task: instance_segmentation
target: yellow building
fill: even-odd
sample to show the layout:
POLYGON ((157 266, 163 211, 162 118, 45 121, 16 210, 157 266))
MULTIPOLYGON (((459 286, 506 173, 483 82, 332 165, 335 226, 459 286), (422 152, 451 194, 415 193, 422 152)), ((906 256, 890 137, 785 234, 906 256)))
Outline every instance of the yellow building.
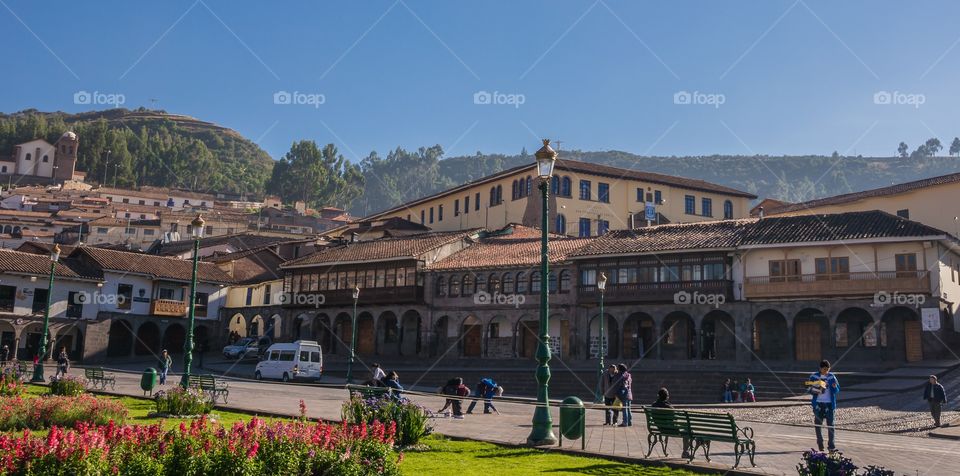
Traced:
POLYGON ((791 204, 763 210, 767 216, 780 215, 829 214, 858 211, 880 210, 931 226, 956 236, 960 235, 960 224, 957 218, 960 214, 960 173, 956 173, 858 192, 833 196, 800 203, 791 204))
MULTIPOLYGON (((749 217, 750 202, 756 195, 705 181, 562 159, 556 162, 550 193, 550 209, 551 231, 572 236, 597 236, 608 230, 646 226, 645 208, 653 207, 652 224, 679 223, 749 217)), ((436 231, 449 231, 475 228, 498 229, 513 223, 539 227, 541 202, 535 164, 531 161, 528 165, 518 166, 490 176, 365 217, 363 221, 400 217, 424 225, 436 231)))

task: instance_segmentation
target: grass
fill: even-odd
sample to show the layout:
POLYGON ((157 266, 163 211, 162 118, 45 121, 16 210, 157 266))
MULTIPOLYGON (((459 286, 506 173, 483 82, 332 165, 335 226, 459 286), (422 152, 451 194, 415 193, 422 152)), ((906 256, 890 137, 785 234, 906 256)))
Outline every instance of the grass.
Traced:
POLYGON ((435 435, 424 440, 425 451, 405 451, 401 469, 404 475, 426 475, 487 476, 491 474, 532 475, 618 475, 656 476, 667 475, 694 475, 694 473, 662 466, 646 466, 638 464, 630 464, 599 458, 572 455, 527 448, 512 448, 485 442, 454 440, 435 435))

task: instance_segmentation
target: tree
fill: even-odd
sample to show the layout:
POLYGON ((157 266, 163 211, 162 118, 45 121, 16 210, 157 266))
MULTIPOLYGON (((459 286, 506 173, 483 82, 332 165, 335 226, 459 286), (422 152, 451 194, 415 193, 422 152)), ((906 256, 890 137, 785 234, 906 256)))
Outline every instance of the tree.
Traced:
POLYGON ((314 141, 303 140, 294 143, 284 157, 276 163, 267 186, 267 192, 278 195, 286 202, 301 200, 311 207, 318 207, 332 205, 347 206, 360 195, 364 181, 356 167, 348 163, 344 157, 339 154, 335 145, 329 143, 321 150, 314 141))
POLYGON ((897 151, 898 151, 898 155, 902 158, 904 158, 908 157, 908 145, 904 142, 900 142, 897 151))
POLYGON ((955 137, 953 140, 949 149, 949 155, 953 156, 954 155, 960 155, 960 137, 955 137))
POLYGON ((939 151, 943 149, 941 142, 936 138, 932 138, 927 140, 925 144, 926 148, 929 153, 929 156, 935 156, 939 151))

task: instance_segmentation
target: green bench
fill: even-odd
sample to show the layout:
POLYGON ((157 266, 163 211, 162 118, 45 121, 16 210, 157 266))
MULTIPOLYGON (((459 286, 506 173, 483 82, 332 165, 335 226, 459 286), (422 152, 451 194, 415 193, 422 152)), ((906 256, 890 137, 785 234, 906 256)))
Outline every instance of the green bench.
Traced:
POLYGON ((755 461, 756 444, 753 439, 754 431, 748 427, 740 427, 729 413, 715 413, 644 407, 648 430, 648 458, 656 445, 660 444, 664 455, 667 456, 667 442, 671 436, 684 439, 684 452, 689 461, 693 460, 697 451, 702 448, 705 459, 710 462, 710 447, 712 442, 730 443, 734 445, 735 462, 734 468, 738 467, 742 456, 746 454, 749 458, 752 466, 756 466, 755 461))
POLYGON ((104 368, 84 368, 84 374, 86 379, 93 388, 98 388, 105 391, 107 385, 109 384, 112 390, 115 389, 115 378, 114 374, 104 372, 104 368))
POLYGON ((222 398, 224 403, 228 402, 229 391, 228 384, 222 380, 218 380, 215 376, 207 374, 208 375, 190 375, 189 382, 189 387, 197 389, 209 395, 213 403, 217 403, 218 398, 222 398))
POLYGON ((379 387, 360 385, 347 384, 346 389, 351 397, 356 395, 364 399, 371 398, 379 398, 385 396, 392 396, 392 389, 387 387, 379 387))

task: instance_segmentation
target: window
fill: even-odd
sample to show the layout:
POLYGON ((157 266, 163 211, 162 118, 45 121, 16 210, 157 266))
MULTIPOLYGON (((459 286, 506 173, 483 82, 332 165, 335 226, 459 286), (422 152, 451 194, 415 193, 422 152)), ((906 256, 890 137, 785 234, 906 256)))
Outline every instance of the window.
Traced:
POLYGON ((454 206, 454 216, 459 216, 460 214, 460 201, 459 199, 455 199, 454 206))
POLYGON ((486 292, 487 280, 485 275, 480 274, 476 276, 475 292, 479 292, 481 291, 486 292))
POLYGON ((479 211, 480 207, 480 192, 475 193, 474 202, 474 209, 475 211, 479 211))
POLYGON ((608 203, 610 202, 609 193, 609 184, 605 183, 598 183, 598 200, 601 202, 608 203))
POLYGON ((848 347, 848 327, 850 323, 843 322, 841 323, 837 323, 835 331, 835 339, 836 347, 848 347))
POLYGON ((723 207, 723 215, 724 219, 732 219, 734 214, 733 209, 733 203, 729 200, 725 200, 723 207))
POLYGON ((816 276, 816 280, 830 280, 849 279, 849 257, 832 257, 830 258, 815 258, 816 276))
POLYGON ((41 313, 45 310, 47 302, 48 289, 44 288, 35 288, 34 291, 32 305, 32 312, 37 313, 41 313))
POLYGON ((536 294, 540 293, 541 287, 541 276, 540 272, 534 272, 531 276, 531 282, 530 291, 532 294, 536 294))
POLYGON ((567 293, 570 291, 571 283, 571 272, 568 270, 562 270, 559 275, 559 285, 558 292, 563 293, 567 293))
POLYGON ((248 287, 246 291, 246 295, 245 304, 246 306, 250 306, 252 305, 254 290, 252 287, 248 287))
POLYGON ((5 312, 13 312, 14 310, 16 287, 12 286, 0 285, 0 311, 5 312))
POLYGON ((279 354, 279 361, 283 361, 290 362, 294 361, 295 355, 295 351, 291 350, 287 351, 280 351, 279 354))
POLYGON ((420 215, 420 220, 421 224, 425 224, 425 211, 423 210, 421 210, 420 215))
POLYGON ((444 297, 446 294, 446 281, 444 277, 441 276, 437 278, 435 286, 436 286, 435 291, 435 295, 438 297, 444 297))
POLYGON ((208 293, 196 292, 195 299, 195 315, 201 317, 206 317, 207 315, 209 297, 208 293))
POLYGON ((564 176, 561 181, 561 185, 560 194, 565 197, 571 197, 572 193, 571 188, 572 190, 572 182, 570 178, 566 176, 564 176))
POLYGON ((460 280, 459 276, 453 276, 450 278, 449 297, 455 297, 460 295, 460 280))
POLYGON ((462 285, 461 296, 470 296, 475 292, 473 274, 465 274, 462 280, 462 285))
POLYGON ((122 203, 129 203, 129 198, 123 198, 122 201, 122 203))
POLYGON ((46 163, 49 162, 49 158, 48 155, 44 155, 42 158, 42 162, 46 163))
POLYGON ((496 187, 491 187, 490 191, 489 206, 494 206, 497 204, 496 197, 496 187))
POLYGON ((644 192, 642 187, 638 187, 637 189, 636 187, 636 202, 644 202, 644 192))
POLYGON ((558 290, 558 281, 557 274, 553 271, 548 272, 548 292, 551 294, 556 294, 558 290))
POLYGON ((211 225, 205 227, 205 234, 209 236, 214 234, 214 227, 211 225))
POLYGON ((566 234, 566 220, 563 214, 558 214, 556 218, 555 232, 561 234, 566 234))
POLYGON ((97 226, 96 231, 98 234, 107 234, 108 232, 108 228, 102 227, 98 227, 97 226))
POLYGON ((696 215, 695 204, 695 197, 691 195, 685 195, 685 213, 689 215, 696 215))
POLYGON ((591 182, 587 180, 580 180, 580 200, 590 200, 592 195, 591 190, 591 182))
POLYGON ((429 210, 429 223, 434 223, 434 209, 432 206, 429 210))
POLYGON ((910 217, 909 209, 901 209, 896 212, 896 215, 903 218, 907 219, 911 218, 910 217))
POLYGON ((443 205, 439 205, 438 208, 438 221, 442 221, 443 219, 443 205))
POLYGON ((591 230, 591 223, 589 218, 579 218, 579 237, 589 237, 591 230))
POLYGON ((662 192, 659 190, 655 190, 654 193, 654 200, 655 204, 663 204, 662 192))
POLYGON ((145 200, 139 200, 138 203, 140 205, 145 205, 145 200))
POLYGON ((521 271, 516 274, 516 294, 523 294, 527 293, 528 289, 528 283, 526 273, 521 271))
POLYGON ((596 285, 596 281, 597 273, 596 269, 582 269, 581 272, 580 285, 596 285))
POLYGON ((524 196, 528 196, 531 194, 532 188, 532 181, 531 176, 527 176, 526 178, 524 190, 524 196))
POLYGON ((896 264, 897 278, 906 278, 917 277, 917 262, 915 253, 910 253, 908 254, 895 254, 895 260, 896 264))
POLYGON ((798 259, 790 259, 786 260, 773 260, 769 261, 769 274, 771 282, 798 281, 800 280, 801 271, 800 260, 798 259))
POLYGON ((320 363, 321 361, 321 356, 320 352, 310 352, 310 358, 312 363, 320 363))
POLYGON ((129 228, 125 228, 125 234, 129 235, 133 235, 137 233, 136 232, 135 228, 133 228, 127 227, 129 228))
POLYGON ((31 161, 32 159, 32 155, 29 153, 27 153, 25 157, 26 162, 27 161, 31 161))
POLYGON ((551 186, 550 193, 554 195, 554 196, 558 196, 560 191, 560 180, 559 176, 554 175, 551 179, 551 186))
POLYGON ((712 208, 712 199, 708 198, 702 198, 701 203, 701 212, 703 216, 708 217, 713 217, 712 208))
POLYGON ((76 291, 68 291, 68 302, 65 316, 69 318, 82 318, 83 306, 83 298, 80 297, 81 293, 76 291))
POLYGON ((511 196, 512 200, 516 200, 520 198, 519 187, 518 181, 515 179, 512 183, 511 192, 511 196))
POLYGON ((487 284, 488 286, 487 292, 492 293, 500 291, 500 277, 496 274, 490 274, 487 284))
POLYGON ((129 284, 118 284, 117 289, 117 293, 118 297, 117 301, 117 308, 123 310, 128 310, 132 308, 133 296, 133 286, 129 284))
POLYGON ((153 206, 157 207, 161 206, 159 201, 154 201, 153 204, 153 206))
POLYGON ((512 294, 515 292, 514 281, 514 276, 512 272, 508 272, 503 275, 501 283, 502 288, 502 292, 506 294, 512 294))
POLYGON ((263 300, 264 305, 270 305, 271 303, 272 293, 272 289, 271 285, 266 285, 264 289, 264 302, 263 300))
POLYGON ((605 220, 598 220, 597 223, 597 235, 599 236, 605 234, 609 229, 609 221, 605 220))

